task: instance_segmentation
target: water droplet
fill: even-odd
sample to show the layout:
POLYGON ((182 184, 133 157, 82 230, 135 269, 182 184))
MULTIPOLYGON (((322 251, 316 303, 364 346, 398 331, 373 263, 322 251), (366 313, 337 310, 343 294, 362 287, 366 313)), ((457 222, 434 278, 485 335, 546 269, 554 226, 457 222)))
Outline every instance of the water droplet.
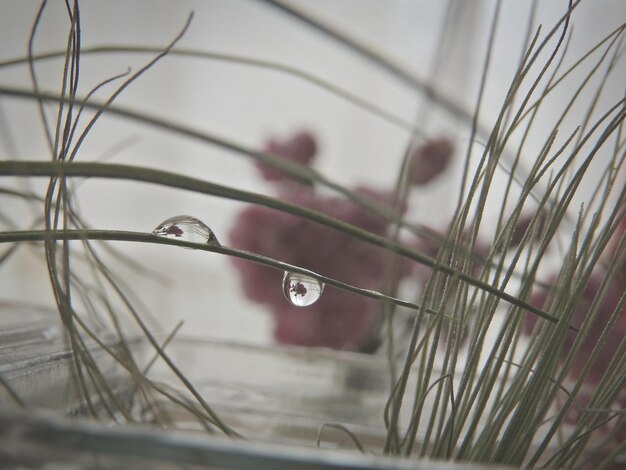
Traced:
POLYGON ((292 304, 299 307, 304 307, 309 306, 316 302, 320 297, 324 288, 324 284, 316 279, 306 275, 285 271, 283 278, 283 293, 286 299, 292 304))
POLYGON ((157 226, 152 232, 154 235, 178 239, 191 242, 212 244, 213 245, 220 245, 212 230, 204 223, 195 217, 183 215, 169 218, 157 226))

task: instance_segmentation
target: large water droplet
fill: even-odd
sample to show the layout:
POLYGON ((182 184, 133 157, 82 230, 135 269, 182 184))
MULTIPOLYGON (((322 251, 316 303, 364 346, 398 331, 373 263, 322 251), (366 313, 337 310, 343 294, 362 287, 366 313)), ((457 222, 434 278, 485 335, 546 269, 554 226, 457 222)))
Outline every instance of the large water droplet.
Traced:
POLYGON ((320 297, 324 288, 324 284, 316 279, 302 274, 285 271, 283 278, 283 293, 286 299, 292 304, 299 307, 304 307, 314 304, 320 297))
POLYGON ((213 245, 220 245, 212 230, 204 223, 195 217, 183 215, 169 218, 157 226, 152 232, 154 235, 178 239, 191 242, 212 244, 213 245))

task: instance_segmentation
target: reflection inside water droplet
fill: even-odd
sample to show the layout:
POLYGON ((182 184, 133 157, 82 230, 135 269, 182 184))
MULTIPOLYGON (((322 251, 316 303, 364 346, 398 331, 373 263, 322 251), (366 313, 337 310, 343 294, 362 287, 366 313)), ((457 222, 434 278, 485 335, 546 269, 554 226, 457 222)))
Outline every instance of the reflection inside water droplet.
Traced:
POLYGON ((195 217, 182 215, 169 218, 157 226, 152 233, 155 235, 170 238, 174 238, 186 241, 198 243, 205 243, 215 245, 220 245, 213 232, 207 225, 195 217))
POLYGON ((302 274, 285 271, 283 278, 283 293, 286 299, 292 304, 299 307, 304 307, 314 304, 320 297, 324 288, 324 284, 316 279, 302 274))

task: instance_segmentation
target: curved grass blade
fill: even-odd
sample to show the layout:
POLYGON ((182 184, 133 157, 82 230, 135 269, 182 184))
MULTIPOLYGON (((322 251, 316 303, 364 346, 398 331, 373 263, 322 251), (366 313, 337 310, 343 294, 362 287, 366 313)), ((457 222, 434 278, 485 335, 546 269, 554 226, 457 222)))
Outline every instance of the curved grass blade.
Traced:
MULTIPOLYGON (((0 232, 0 243, 42 241, 46 239, 61 240, 96 240, 136 242, 172 245, 212 252, 240 258, 255 262, 283 271, 288 271, 312 277, 326 284, 345 291, 416 310, 421 309, 420 305, 383 294, 374 290, 359 288, 313 271, 264 256, 238 249, 220 245, 190 242, 175 239, 160 237, 150 234, 139 232, 92 230, 75 230, 55 231, 33 230, 26 231, 0 232)), ((425 309, 427 313, 435 315, 439 312, 429 309, 425 309)))
MULTIPOLYGON (((170 49, 167 55, 181 57, 222 61, 241 65, 266 69, 289 75, 302 80, 354 105, 416 136, 423 136, 422 131, 416 126, 399 116, 336 85, 298 68, 285 64, 254 58, 221 53, 181 48, 170 49)), ((119 53, 137 53, 144 54, 159 53, 163 50, 155 47, 103 45, 93 47, 81 48, 81 55, 119 53)), ((35 55, 30 59, 34 61, 54 59, 64 56, 65 52, 55 51, 35 55)), ((28 61, 24 58, 19 58, 0 61, 0 68, 19 65, 28 61)))
POLYGON ((456 276, 463 281, 544 319, 557 323, 557 318, 493 286, 446 265, 440 264, 435 260, 399 244, 316 211, 286 203, 277 199, 172 173, 136 166, 97 163, 21 161, 0 162, 0 175, 11 176, 35 176, 96 177, 134 180, 154 183, 162 185, 260 205, 300 216, 341 231, 371 244, 399 254, 448 275, 456 276))

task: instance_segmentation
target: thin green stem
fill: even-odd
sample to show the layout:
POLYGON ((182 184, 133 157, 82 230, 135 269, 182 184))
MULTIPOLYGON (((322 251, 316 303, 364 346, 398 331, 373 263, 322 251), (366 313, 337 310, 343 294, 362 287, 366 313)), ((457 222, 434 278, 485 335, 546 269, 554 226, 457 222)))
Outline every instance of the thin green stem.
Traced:
POLYGON ((557 323, 559 319, 536 307, 519 300, 514 296, 449 266, 441 264, 429 257, 382 237, 316 211, 286 203, 281 200, 180 175, 148 168, 125 165, 76 162, 5 161, 0 163, 0 176, 39 176, 92 177, 111 178, 155 183, 164 186, 182 189, 260 205, 300 216, 341 231, 371 244, 399 254, 450 276, 456 276, 463 281, 546 320, 557 323))

